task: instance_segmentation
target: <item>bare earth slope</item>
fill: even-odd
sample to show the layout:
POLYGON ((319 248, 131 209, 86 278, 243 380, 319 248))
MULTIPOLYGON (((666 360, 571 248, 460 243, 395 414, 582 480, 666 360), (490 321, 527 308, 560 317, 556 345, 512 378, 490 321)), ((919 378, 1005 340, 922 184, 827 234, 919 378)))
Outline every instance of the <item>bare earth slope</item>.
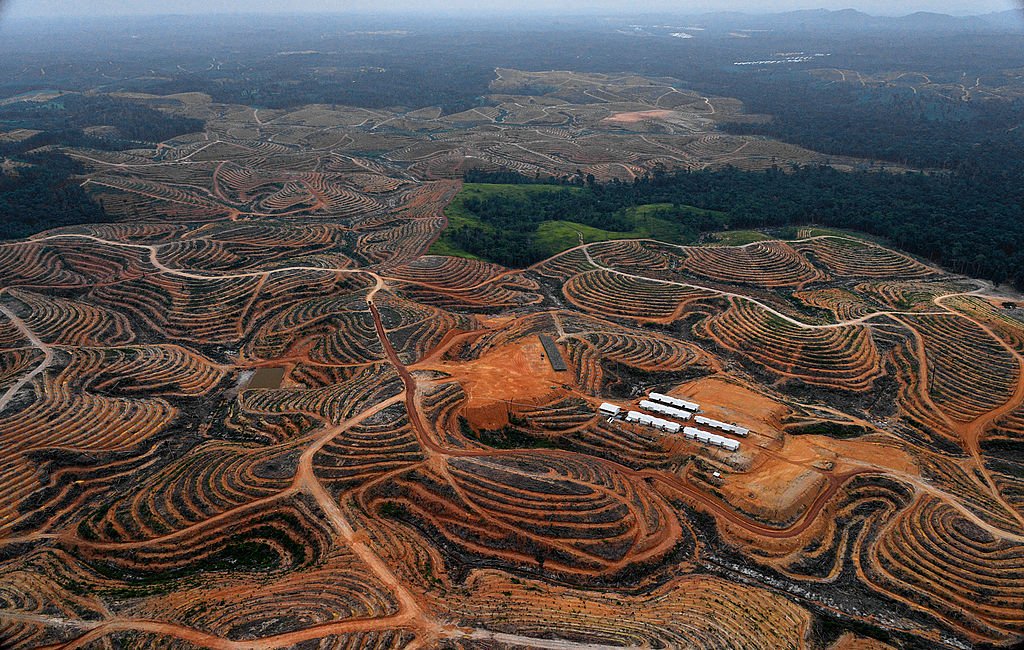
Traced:
MULTIPOLYGON (((444 117, 313 106, 287 113, 213 104, 203 95, 176 95, 180 112, 208 119, 208 131, 135 152, 72 151, 89 169, 82 182, 118 221, 51 231, 0 246, 0 644, 13 648, 392 648, 814 647, 821 616, 938 646, 1012 645, 1024 639, 1024 321, 983 283, 945 273, 895 250, 844 236, 806 234, 796 241, 761 241, 741 247, 681 247, 641 239, 585 244, 522 271, 424 253, 445 226, 444 208, 461 186, 455 178, 468 166, 628 178, 653 168, 819 161, 818 154, 777 143, 714 133, 716 115, 740 109, 733 100, 698 96, 661 79, 499 70, 496 107, 444 117), (651 389, 698 401, 707 416, 752 429, 736 453, 595 413, 603 400, 631 408, 651 389), (554 338, 570 369, 554 371, 537 337, 554 338)), ((834 647, 883 647, 847 634, 834 647)))

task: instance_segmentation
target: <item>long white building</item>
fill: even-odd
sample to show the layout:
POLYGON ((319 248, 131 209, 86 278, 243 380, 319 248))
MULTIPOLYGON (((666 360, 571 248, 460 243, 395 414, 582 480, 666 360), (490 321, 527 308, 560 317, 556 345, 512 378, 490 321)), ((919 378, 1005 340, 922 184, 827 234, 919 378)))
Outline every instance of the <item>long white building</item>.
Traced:
POLYGON ((643 400, 638 404, 642 409, 683 420, 688 420, 693 414, 689 412, 672 406, 669 406, 648 400, 643 400))
POLYGON ((683 400, 656 392, 649 393, 649 400, 673 407, 690 411, 698 411, 700 408, 699 404, 683 400))
POLYGON ((694 439, 701 443, 720 447, 733 452, 738 451, 740 444, 738 441, 715 434, 697 429, 693 427, 685 427, 683 431, 684 435, 687 439, 694 439))
POLYGON ((626 418, 626 422, 636 423, 673 433, 678 433, 681 428, 680 424, 659 418, 636 411, 628 411, 626 418))
POLYGON ((716 429, 744 437, 746 437, 749 433, 749 429, 742 427, 725 423, 702 416, 698 416, 693 420, 697 423, 716 429))
POLYGON ((617 417, 621 411, 621 407, 606 402, 601 404, 599 408, 599 412, 603 415, 610 417, 617 417))

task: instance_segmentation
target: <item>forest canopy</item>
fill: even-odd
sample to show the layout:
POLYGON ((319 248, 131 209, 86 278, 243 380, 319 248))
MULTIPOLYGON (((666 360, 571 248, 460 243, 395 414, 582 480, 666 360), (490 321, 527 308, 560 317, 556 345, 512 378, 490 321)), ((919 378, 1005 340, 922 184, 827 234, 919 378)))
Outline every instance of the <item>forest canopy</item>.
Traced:
POLYGON ((0 131, 23 129, 34 134, 26 138, 0 142, 0 163, 6 158, 15 164, 0 168, 0 232, 0 239, 21 238, 45 230, 62 226, 106 221, 108 217, 73 177, 83 171, 81 165, 53 147, 73 147, 90 149, 117 150, 144 147, 184 134, 203 131, 204 121, 173 115, 135 102, 102 95, 85 95, 69 93, 60 95, 48 101, 17 101, 0 106, 0 131), (97 135, 96 126, 108 127, 97 135))
POLYGON ((51 152, 26 157, 27 165, 18 167, 15 172, 6 172, 0 168, 0 214, 7 217, 0 220, 0 240, 26 237, 41 231, 62 226, 106 221, 107 217, 101 207, 93 201, 79 183, 70 178, 81 171, 81 167, 73 160, 62 154, 51 152))
MULTIPOLYGON (((1024 188, 1009 176, 960 173, 919 173, 841 172, 825 165, 751 172, 734 169, 658 172, 631 182, 597 183, 579 176, 565 179, 519 177, 517 182, 567 185, 573 190, 520 192, 490 191, 485 198, 467 196, 456 203, 472 217, 451 223, 442 240, 475 256, 510 266, 525 266, 540 260, 547 250, 537 250, 535 234, 546 219, 577 222, 622 234, 636 226, 628 215, 639 206, 663 205, 658 217, 675 229, 676 241, 692 241, 702 232, 729 229, 782 227, 813 224, 861 231, 888 239, 898 247, 927 258, 951 270, 1024 288, 1024 188)), ((473 171, 466 173, 466 182, 479 183, 497 179, 507 184, 514 172, 489 173, 473 171)))

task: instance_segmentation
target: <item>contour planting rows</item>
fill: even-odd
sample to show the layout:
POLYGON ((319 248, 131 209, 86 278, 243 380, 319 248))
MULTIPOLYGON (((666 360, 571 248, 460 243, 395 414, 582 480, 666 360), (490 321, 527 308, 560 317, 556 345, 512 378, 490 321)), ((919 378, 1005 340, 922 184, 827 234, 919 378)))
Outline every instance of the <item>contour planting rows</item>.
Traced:
POLYGON ((190 527, 245 504, 275 495, 287 487, 296 464, 298 453, 295 447, 276 449, 254 449, 236 444, 211 442, 195 450, 185 458, 170 465, 137 487, 137 492, 98 511, 79 525, 78 534, 89 540, 106 541, 140 541, 164 536, 190 527))
POLYGON ((786 244, 779 242, 755 243, 742 248, 695 248, 688 250, 683 267, 692 275, 726 282, 743 283, 763 287, 801 286, 817 280, 823 280, 826 276, 798 255, 786 244))
POLYGON ((564 294, 576 307, 597 313, 616 313, 641 320, 662 321, 675 318, 688 302, 709 295, 702 291, 669 284, 665 284, 603 270, 594 270, 574 276, 564 284, 564 294))
POLYGON ((662 557, 678 542, 679 526, 670 524, 672 518, 665 504, 641 485, 631 484, 625 477, 584 461, 550 460, 477 456, 452 461, 443 469, 444 479, 424 470, 402 474, 368 492, 363 499, 367 506, 400 513, 396 516, 408 520, 430 536, 438 536, 471 555, 513 564, 537 564, 566 575, 605 575, 618 573, 633 563, 662 557))
POLYGON ((470 596, 457 604, 458 610, 474 621, 495 621, 501 626, 520 630, 525 634, 543 636, 553 632, 564 638, 586 638, 605 647, 680 647, 706 649, 729 647, 742 637, 744 647, 762 649, 785 647, 800 643, 809 622, 807 614, 794 604, 765 590, 753 589, 708 576, 684 578, 644 596, 623 596, 573 590, 565 587, 543 587, 543 594, 534 591, 544 583, 532 581, 511 581, 497 572, 482 572, 470 581, 470 596))
POLYGON ((928 390, 932 400, 952 418, 961 421, 973 420, 1005 403, 1012 397, 1020 379, 1018 360, 984 329, 970 320, 946 316, 917 316, 907 317, 921 337, 930 367, 931 382, 928 390))
POLYGON ((866 390, 883 374, 881 360, 869 328, 862 325, 852 325, 829 328, 813 328, 801 327, 782 319, 749 301, 732 299, 730 307, 720 314, 706 321, 705 332, 710 340, 737 355, 749 359, 771 373, 784 377, 791 377, 806 383, 853 391, 866 390))
POLYGON ((832 274, 839 277, 889 278, 903 280, 912 278, 934 276, 940 274, 937 270, 918 261, 905 254, 861 241, 832 238, 824 238, 798 243, 795 248, 827 269, 832 274))
POLYGON ((872 563, 866 567, 869 580, 908 598, 911 602, 931 610, 958 626, 962 626, 996 642, 1016 637, 1024 627, 1024 546, 999 539, 938 499, 922 496, 913 506, 900 514, 871 554, 872 563))
POLYGON ((582 244, 524 270, 475 260, 426 254, 446 224, 445 212, 468 168, 629 179, 655 169, 825 161, 827 157, 778 143, 714 132, 712 120, 739 112, 738 101, 694 94, 671 79, 499 69, 489 105, 445 116, 439 108, 404 112, 319 106, 283 111, 220 105, 197 93, 135 99, 205 120, 206 131, 130 152, 68 151, 84 168, 79 182, 103 206, 112 222, 57 229, 0 247, 0 648, 400 648, 813 647, 821 629, 893 629, 893 643, 1011 646, 1024 640, 1024 459, 1024 322, 1019 301, 875 243, 836 233, 734 246, 681 246, 640 239, 582 244), (697 401, 708 417, 751 429, 735 452, 597 413, 603 401, 631 410, 650 391, 697 401))

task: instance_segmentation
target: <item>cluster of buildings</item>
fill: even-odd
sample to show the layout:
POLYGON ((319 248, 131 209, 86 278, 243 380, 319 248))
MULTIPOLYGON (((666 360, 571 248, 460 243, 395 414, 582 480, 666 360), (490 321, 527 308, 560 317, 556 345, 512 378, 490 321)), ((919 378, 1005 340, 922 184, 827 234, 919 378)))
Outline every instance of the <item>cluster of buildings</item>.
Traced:
POLYGON ((801 52, 797 53, 788 53, 780 55, 777 58, 766 60, 746 61, 734 62, 733 65, 738 66, 750 66, 771 65, 797 63, 812 61, 819 58, 830 56, 828 53, 816 53, 812 55, 801 52))
MULTIPOLYGON (((737 440, 689 426, 683 426, 678 422, 657 416, 665 416, 679 420, 693 420, 698 424, 745 438, 749 433, 748 429, 695 414, 700 410, 699 404, 659 393, 651 392, 646 399, 639 402, 640 408, 656 415, 631 410, 626 413, 624 421, 650 427, 674 434, 683 433, 686 438, 734 452, 739 450, 740 444, 737 440)), ((606 402, 599 407, 599 412, 609 418, 619 418, 622 413, 622 407, 606 402)))
POLYGON ((691 412, 649 400, 642 400, 639 404, 640 408, 652 412, 683 420, 689 420, 693 416, 691 412))

